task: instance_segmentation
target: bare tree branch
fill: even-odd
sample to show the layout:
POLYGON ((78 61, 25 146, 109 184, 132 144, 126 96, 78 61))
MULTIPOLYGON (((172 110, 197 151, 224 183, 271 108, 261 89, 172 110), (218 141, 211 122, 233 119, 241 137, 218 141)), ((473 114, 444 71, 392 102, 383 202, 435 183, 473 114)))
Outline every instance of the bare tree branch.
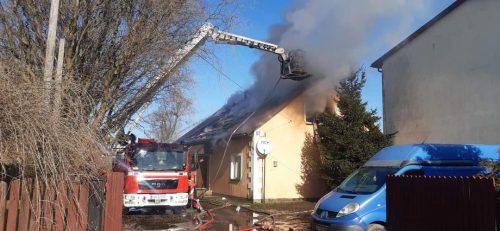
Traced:
MULTIPOLYGON (((187 42, 205 21, 210 20, 224 27, 235 19, 231 15, 233 2, 221 1, 214 5, 209 0, 180 0, 158 1, 134 0, 113 1, 109 0, 61 0, 57 32, 58 36, 66 39, 64 67, 63 72, 71 76, 73 82, 79 83, 92 98, 93 104, 87 106, 86 111, 89 124, 93 130, 103 134, 121 129, 144 103, 151 101, 176 73, 175 71, 165 73, 162 66, 187 42), (151 79, 160 76, 161 80, 152 89, 146 85, 151 79)), ((34 78, 39 78, 43 68, 43 58, 50 5, 48 0, 35 1, 31 0, 11 1, 0 1, 0 58, 13 58, 29 66, 34 78)))

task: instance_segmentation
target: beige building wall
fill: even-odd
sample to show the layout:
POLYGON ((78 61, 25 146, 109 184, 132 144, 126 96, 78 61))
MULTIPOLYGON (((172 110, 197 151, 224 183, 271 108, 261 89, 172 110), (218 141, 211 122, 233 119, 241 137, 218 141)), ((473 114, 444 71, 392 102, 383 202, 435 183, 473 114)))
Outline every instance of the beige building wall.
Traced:
MULTIPOLYGON (((264 200, 268 201, 284 199, 318 198, 324 195, 328 190, 316 172, 309 168, 305 168, 307 163, 319 157, 314 148, 303 149, 307 134, 312 140, 314 127, 305 121, 305 104, 304 96, 300 96, 290 102, 278 113, 257 129, 265 134, 264 138, 272 142, 272 152, 265 158, 264 189, 264 200)), ((214 193, 243 198, 252 199, 251 189, 251 174, 249 168, 251 155, 255 155, 250 147, 252 143, 252 136, 234 138, 230 143, 225 158, 224 153, 225 145, 219 145, 208 153, 209 159, 208 181, 211 189, 214 193), (242 170, 240 180, 230 180, 230 167, 231 155, 241 153, 242 170), (217 172, 219 166, 221 166, 218 175, 217 172)))
POLYGON ((219 145, 210 153, 208 154, 209 158, 209 170, 208 179, 211 190, 215 193, 238 197, 244 198, 248 198, 248 186, 249 180, 247 176, 248 172, 246 165, 248 158, 248 156, 250 137, 239 137, 237 138, 233 138, 229 145, 228 149, 224 158, 223 157, 225 146, 219 145), (241 154, 242 171, 240 180, 230 180, 230 167, 231 155, 235 154, 241 154), (216 173, 220 165, 220 170, 218 174, 216 173))
POLYGON ((324 185, 315 172, 310 172, 304 173, 303 168, 308 159, 315 158, 316 153, 303 153, 304 142, 306 138, 306 134, 313 135, 313 125, 306 124, 305 117, 305 112, 304 97, 300 96, 293 100, 282 110, 259 128, 259 130, 265 133, 265 139, 272 141, 272 152, 265 158, 264 191, 264 200, 281 199, 312 198, 321 197, 326 191, 324 185))
POLYGON ((500 143, 500 10, 500 0, 472 0, 466 1, 384 61, 382 66, 383 76, 384 128, 386 133, 396 132, 395 144, 410 143, 483 143, 496 144, 500 143))

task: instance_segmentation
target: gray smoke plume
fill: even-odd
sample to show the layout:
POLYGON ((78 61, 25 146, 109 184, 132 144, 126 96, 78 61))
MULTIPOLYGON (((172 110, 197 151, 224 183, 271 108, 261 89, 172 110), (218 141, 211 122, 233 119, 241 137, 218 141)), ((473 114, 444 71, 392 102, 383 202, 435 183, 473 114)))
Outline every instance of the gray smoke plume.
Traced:
POLYGON ((317 110, 323 110, 326 103, 327 94, 331 95, 332 91, 340 80, 346 77, 353 71, 359 68, 361 58, 372 52, 374 48, 387 47, 394 45, 408 35, 410 27, 417 16, 421 16, 430 5, 433 0, 387 0, 383 1, 377 0, 297 0, 285 14, 285 23, 270 28, 268 41, 289 49, 301 49, 305 51, 309 71, 314 76, 306 81, 298 81, 282 80, 276 89, 272 88, 279 75, 279 64, 277 57, 267 54, 263 54, 258 62, 254 64, 252 70, 256 79, 255 83, 247 91, 234 94, 228 101, 227 105, 234 116, 243 115, 260 107, 264 104, 284 102, 297 92, 306 90, 306 95, 314 97, 308 102, 315 102, 317 110), (382 21, 392 26, 388 31, 377 33, 377 27, 382 21))
POLYGON ((297 94, 305 92, 308 108, 319 112, 325 109, 328 97, 332 95, 339 81, 359 68, 361 60, 376 49, 383 47, 387 49, 394 45, 410 33, 411 26, 416 18, 423 16, 434 0, 296 0, 284 16, 286 22, 274 26, 270 29, 267 41, 278 44, 288 50, 299 49, 305 51, 308 72, 312 73, 312 77, 303 81, 281 80, 275 89, 275 84, 279 78, 280 68, 277 56, 263 53, 258 61, 252 66, 252 71, 256 79, 253 85, 246 91, 233 94, 224 107, 183 137, 200 137, 217 135, 212 140, 221 139, 242 125, 238 131, 243 133, 252 131, 262 121, 276 111, 276 107, 294 98, 297 94), (254 115, 245 123, 240 123, 251 117, 248 115, 254 115), (381 28, 381 23, 387 26, 381 28))

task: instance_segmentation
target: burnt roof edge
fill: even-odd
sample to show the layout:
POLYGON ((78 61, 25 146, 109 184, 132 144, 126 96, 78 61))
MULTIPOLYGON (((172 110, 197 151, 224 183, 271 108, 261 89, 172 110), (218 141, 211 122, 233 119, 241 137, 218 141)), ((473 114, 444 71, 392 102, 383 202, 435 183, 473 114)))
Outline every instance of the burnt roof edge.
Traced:
POLYGON ((411 41, 413 40, 425 31, 443 18, 467 0, 456 0, 455 2, 442 11, 436 16, 422 26, 409 36, 387 52, 371 64, 371 67, 376 68, 382 68, 383 62, 388 58, 398 51, 411 41))
MULTIPOLYGON (((197 145, 206 144, 212 142, 212 140, 210 139, 195 139, 191 141, 184 141, 178 140, 178 142, 182 143, 182 144, 190 146, 197 145)), ((249 136, 253 135, 245 132, 241 133, 236 133, 230 138, 232 139, 246 137, 251 137, 249 136)), ((223 138, 228 138, 231 136, 229 135, 228 135, 223 138)))

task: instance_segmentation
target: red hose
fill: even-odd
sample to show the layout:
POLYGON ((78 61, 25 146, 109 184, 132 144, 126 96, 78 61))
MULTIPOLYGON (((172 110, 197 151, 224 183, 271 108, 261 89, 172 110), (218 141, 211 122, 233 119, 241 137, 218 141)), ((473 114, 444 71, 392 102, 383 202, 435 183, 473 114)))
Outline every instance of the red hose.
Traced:
MULTIPOLYGON (((208 210, 206 210, 207 216, 208 214, 209 219, 208 221, 199 226, 197 230, 199 231, 203 231, 206 227, 213 223, 215 219, 215 217, 212 213, 213 211, 224 208, 231 206, 231 204, 230 203, 226 203, 225 205, 215 208, 208 210)), ((199 215, 201 215, 200 213, 199 215)))
POLYGON ((213 223, 214 219, 214 218, 210 210, 207 210, 207 214, 209 218, 209 220, 205 223, 204 223, 198 227, 198 231, 202 231, 203 230, 208 226, 213 223))

